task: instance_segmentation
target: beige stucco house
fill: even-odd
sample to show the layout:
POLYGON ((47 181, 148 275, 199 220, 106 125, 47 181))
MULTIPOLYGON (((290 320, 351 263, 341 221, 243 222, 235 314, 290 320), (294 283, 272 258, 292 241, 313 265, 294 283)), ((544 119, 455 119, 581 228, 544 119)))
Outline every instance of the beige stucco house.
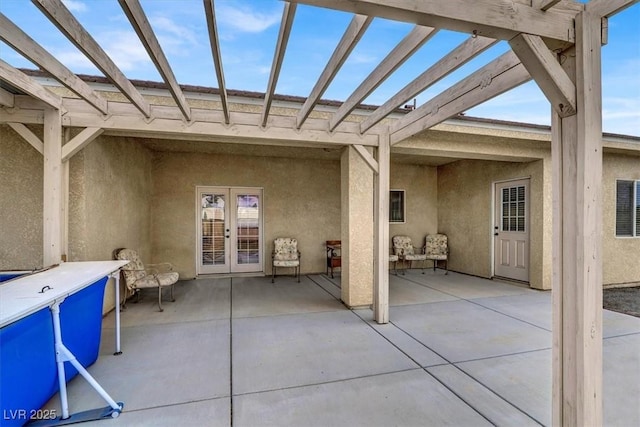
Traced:
MULTIPOLYGON (((373 292, 373 172, 352 146, 310 146, 250 141, 231 143, 215 137, 126 136, 107 131, 76 153, 68 163, 69 191, 65 214, 68 220, 63 253, 69 261, 109 259, 115 247, 136 247, 148 262, 171 261, 184 279, 220 274, 271 274, 271 253, 274 237, 297 237, 302 255, 302 274, 325 272, 325 240, 340 239, 345 247, 342 272, 343 300, 350 306, 371 305, 373 292), (231 259, 219 265, 206 265, 202 219, 213 209, 202 207, 203 194, 221 194, 232 204, 233 191, 255 195, 258 201, 254 220, 259 244, 251 252, 258 256, 248 265, 237 261, 244 249, 230 245, 231 259)), ((423 246, 426 234, 440 232, 449 236, 451 270, 487 278, 498 277, 524 282, 537 289, 551 289, 552 265, 552 229, 551 136, 549 127, 495 121, 458 116, 396 145, 391 150, 390 189, 404 192, 403 219, 390 223, 389 236, 409 235, 417 246, 423 246), (522 223, 516 233, 517 251, 503 250, 503 226, 503 192, 525 187, 522 223), (503 264, 516 263, 505 269, 503 264)), ((0 269, 31 269, 42 265, 42 242, 43 156, 9 125, 0 124, 1 223, 0 269)), ((604 221, 603 228, 604 286, 640 283, 640 229, 634 237, 616 235, 617 181, 640 181, 640 138, 604 134, 604 221)), ((162 85, 143 82, 140 89, 151 105, 170 105, 172 100, 162 85)), ((260 94, 230 93, 233 111, 260 111, 260 94)), ((275 99, 273 109, 277 115, 293 116, 305 99, 284 97, 275 99)), ((201 88, 192 88, 186 95, 201 107, 216 108, 216 96, 201 88)), ((326 101, 313 114, 319 117, 335 112, 336 104, 326 101)), ((118 95, 101 82, 100 94, 116 101, 118 95)), ((361 121, 368 107, 349 116, 351 122, 361 121)), ((242 229, 238 214, 225 227, 242 229)), ((63 96, 72 96, 65 89, 51 85, 49 89, 63 96)), ((42 135, 42 125, 27 126, 36 135, 42 135)), ((71 140, 79 131, 68 126, 66 138, 71 140)), ((398 110, 389 121, 408 113, 398 110)), ((108 300, 105 311, 114 305, 108 300)))

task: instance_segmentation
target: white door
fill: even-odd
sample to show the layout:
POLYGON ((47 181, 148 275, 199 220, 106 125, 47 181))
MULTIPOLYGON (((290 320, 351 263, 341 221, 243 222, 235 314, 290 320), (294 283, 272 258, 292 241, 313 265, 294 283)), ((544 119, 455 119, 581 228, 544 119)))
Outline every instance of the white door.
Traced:
POLYGON ((197 274, 208 274, 246 272, 263 272, 262 239, 262 190, 253 188, 203 187, 197 187, 196 197, 197 211, 197 274))
POLYGON ((521 180, 497 183, 495 185, 494 256, 494 275, 506 278, 527 282, 529 282, 529 178, 521 180))

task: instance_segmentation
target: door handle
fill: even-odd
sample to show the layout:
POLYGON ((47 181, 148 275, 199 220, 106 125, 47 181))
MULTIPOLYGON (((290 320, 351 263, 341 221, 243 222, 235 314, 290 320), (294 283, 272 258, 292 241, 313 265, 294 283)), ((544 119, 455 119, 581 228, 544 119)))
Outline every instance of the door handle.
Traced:
POLYGON ((496 232, 495 231, 494 236, 498 236, 499 234, 500 233, 496 232))

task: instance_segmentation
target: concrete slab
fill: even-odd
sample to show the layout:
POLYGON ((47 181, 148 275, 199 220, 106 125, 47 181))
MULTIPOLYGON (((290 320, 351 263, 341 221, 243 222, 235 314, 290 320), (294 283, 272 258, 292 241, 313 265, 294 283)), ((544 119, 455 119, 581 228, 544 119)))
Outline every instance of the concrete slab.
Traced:
POLYGON ((551 350, 544 350, 461 363, 456 365, 478 382, 506 400, 512 405, 528 415, 542 425, 551 425, 551 415, 552 403, 551 396, 552 380, 551 350))
POLYGON ((341 301, 341 291, 339 277, 337 274, 333 280, 329 276, 317 274, 319 275, 314 275, 308 276, 312 281, 322 288, 336 299, 341 301))
POLYGON ((603 406, 605 426, 640 426, 640 333, 605 339, 603 346, 603 390, 604 398, 603 406))
MULTIPOLYGON (((184 281, 180 281, 175 285, 174 294, 176 302, 169 302, 169 293, 165 291, 166 298, 163 302, 164 312, 158 312, 157 297, 157 291, 150 289, 143 290, 143 295, 138 303, 134 303, 135 297, 127 303, 126 310, 121 311, 121 321, 122 327, 196 321, 203 321, 229 318, 230 306, 230 287, 231 279, 226 279, 203 279, 184 281)), ((115 312, 110 312, 104 319, 103 328, 114 328, 114 320, 115 312)))
POLYGON ((232 324, 233 384, 233 394, 239 394, 321 383, 416 368, 418 366, 349 310, 331 312, 252 318, 234 319, 232 324))
POLYGON ((271 283, 269 278, 232 278, 232 314, 233 318, 266 316, 299 313, 307 313, 338 310, 348 310, 339 301, 307 277, 301 277, 301 283, 297 282, 295 278, 288 276, 277 276, 275 283, 271 283))
POLYGON ((470 299, 514 295, 527 293, 532 291, 527 288, 458 273, 450 272, 445 275, 443 270, 437 270, 434 274, 433 270, 426 270, 424 275, 420 273, 420 270, 410 270, 404 277, 422 284, 426 285, 431 288, 463 299, 470 299))
POLYGON ((254 426, 305 426, 309 427, 370 426, 479 426, 491 425, 488 421, 427 373, 421 369, 329 383, 234 397, 233 425, 237 427, 254 426))
MULTIPOLYGON (((230 396, 229 320, 214 320, 214 321, 140 326, 122 329, 123 355, 113 356, 113 339, 110 335, 103 338, 98 362, 87 370, 115 400, 124 402, 128 410, 137 410, 230 396)), ((68 393, 71 411, 76 412, 105 406, 105 402, 88 384, 82 377, 78 376, 68 384, 68 393)), ((57 394, 48 404, 50 408, 59 408, 59 398, 57 394)))
POLYGON ((524 294, 489 298, 474 299, 473 302, 490 309, 550 331, 552 330, 552 314, 551 293, 546 291, 532 291, 524 294))
POLYGON ((392 307, 390 314, 391 322, 450 362, 457 362, 549 348, 552 344, 550 332, 477 305, 467 301, 453 301, 419 305, 392 307))
POLYGON ((412 280, 408 275, 404 277, 401 276, 389 275, 389 303, 391 306, 417 304, 456 300, 458 298, 450 294, 444 293, 423 285, 412 280))
POLYGON ((612 311, 608 310, 603 310, 603 336, 606 338, 630 334, 636 333, 640 333, 640 318, 612 311))
POLYGON ((81 424, 82 427, 104 427, 107 422, 109 427, 114 426, 159 427, 192 426, 230 427, 230 397, 207 400, 141 410, 125 410, 118 418, 91 422, 81 424))
POLYGON ((448 388, 496 426, 539 426, 539 423, 501 397, 496 394, 453 365, 441 365, 426 370, 435 377, 448 388))
POLYGON ((414 338, 410 336, 392 323, 381 325, 373 320, 373 311, 369 309, 364 310, 358 310, 354 312, 365 321, 375 330, 406 355, 422 367, 432 366, 446 363, 446 361, 414 338))

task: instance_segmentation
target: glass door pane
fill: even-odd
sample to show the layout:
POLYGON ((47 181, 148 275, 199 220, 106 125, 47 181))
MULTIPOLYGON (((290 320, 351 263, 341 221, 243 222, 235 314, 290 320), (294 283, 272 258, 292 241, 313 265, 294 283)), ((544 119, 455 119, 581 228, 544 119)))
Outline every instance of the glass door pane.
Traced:
POLYGON ((220 273, 229 272, 229 255, 228 238, 229 234, 228 225, 228 208, 227 204, 228 196, 228 190, 221 189, 220 191, 211 188, 201 190, 199 193, 200 210, 199 215, 199 264, 198 273, 204 274, 211 273, 220 273))
POLYGON ((261 190, 251 189, 231 189, 231 195, 234 201, 234 233, 232 244, 234 245, 232 257, 232 272, 253 272, 262 271, 262 231, 261 233, 262 221, 261 190))

